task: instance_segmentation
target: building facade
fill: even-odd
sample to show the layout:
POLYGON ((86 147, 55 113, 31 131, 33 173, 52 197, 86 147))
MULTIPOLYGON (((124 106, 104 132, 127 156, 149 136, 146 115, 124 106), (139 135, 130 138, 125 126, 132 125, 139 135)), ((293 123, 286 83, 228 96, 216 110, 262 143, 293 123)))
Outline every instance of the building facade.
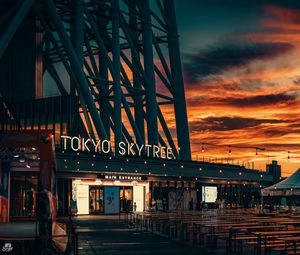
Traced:
MULTIPOLYGON (((217 198, 226 200, 231 206, 246 205, 253 195, 257 197, 260 186, 273 182, 273 174, 247 169, 242 165, 216 164, 191 160, 189 132, 175 11, 173 0, 146 1, 92 0, 60 1, 47 0, 42 3, 28 0, 24 1, 0 1, 0 129, 3 134, 12 130, 19 131, 52 132, 56 166, 54 186, 57 190, 57 209, 59 214, 66 215, 75 210, 79 214, 118 213, 122 211, 133 210, 200 209, 202 200, 212 204, 217 198)), ((11 149, 2 145, 0 159, 6 168, 0 174, 8 173, 9 188, 5 193, 10 201, 8 210, 11 218, 23 216, 32 217, 35 213, 35 193, 38 189, 40 166, 39 155, 34 159, 27 155, 35 154, 33 149, 20 147, 10 158, 6 155, 11 149)))

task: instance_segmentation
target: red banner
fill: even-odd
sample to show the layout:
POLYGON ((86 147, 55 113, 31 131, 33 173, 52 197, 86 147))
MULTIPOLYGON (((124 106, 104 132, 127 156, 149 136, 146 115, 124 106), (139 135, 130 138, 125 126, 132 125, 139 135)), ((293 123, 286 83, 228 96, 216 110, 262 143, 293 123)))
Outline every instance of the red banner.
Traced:
POLYGON ((0 222, 7 223, 9 222, 9 212, 8 203, 9 203, 8 199, 3 197, 4 196, 0 196, 0 222))

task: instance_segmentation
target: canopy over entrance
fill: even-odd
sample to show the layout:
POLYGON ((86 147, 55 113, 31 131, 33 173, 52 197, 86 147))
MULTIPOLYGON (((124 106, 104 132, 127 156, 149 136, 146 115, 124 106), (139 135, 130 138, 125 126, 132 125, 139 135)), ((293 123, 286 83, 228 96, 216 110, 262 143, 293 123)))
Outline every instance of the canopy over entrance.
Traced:
POLYGON ((283 196, 300 195, 300 167, 296 172, 286 179, 278 183, 266 188, 262 189, 261 192, 262 196, 283 196))

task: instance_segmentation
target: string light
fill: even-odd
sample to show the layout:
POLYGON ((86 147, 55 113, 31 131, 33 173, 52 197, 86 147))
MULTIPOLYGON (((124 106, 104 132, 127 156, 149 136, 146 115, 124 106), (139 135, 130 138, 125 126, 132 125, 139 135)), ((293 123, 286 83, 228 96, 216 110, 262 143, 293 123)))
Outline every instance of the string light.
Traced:
POLYGON ((229 152, 230 157, 232 153, 231 149, 231 145, 228 146, 229 152))
POLYGON ((202 143, 201 153, 202 152, 203 154, 204 150, 204 143, 202 143))
POLYGON ((288 158, 287 158, 289 161, 290 157, 290 151, 288 151, 288 158))

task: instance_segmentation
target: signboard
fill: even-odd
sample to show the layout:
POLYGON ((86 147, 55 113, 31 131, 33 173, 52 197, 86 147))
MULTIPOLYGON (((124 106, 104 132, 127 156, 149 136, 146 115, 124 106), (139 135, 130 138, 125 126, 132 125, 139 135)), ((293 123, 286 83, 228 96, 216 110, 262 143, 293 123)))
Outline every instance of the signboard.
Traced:
POLYGON ((96 176, 100 179, 111 180, 119 180, 134 181, 138 181, 147 180, 147 177, 145 176, 129 175, 100 175, 96 176))
POLYGON ((120 196, 119 187, 104 187, 104 210, 105 214, 118 214, 120 209, 119 208, 120 200, 120 196))
POLYGON ((0 161, 0 222, 9 222, 9 202, 8 198, 9 194, 9 163, 6 162, 4 163, 0 161))
POLYGON ((217 197, 217 187, 215 186, 203 186, 202 189, 202 201, 206 202, 207 203, 214 203, 216 201, 217 197))
POLYGON ((134 186, 133 189, 133 202, 136 206, 136 211, 140 211, 139 212, 144 210, 144 196, 145 198, 144 193, 145 193, 144 191, 144 187, 142 186, 134 186))
MULTIPOLYGON (((144 156, 156 158, 169 159, 176 159, 175 155, 170 147, 147 144, 126 143, 122 141, 116 146, 114 153, 123 156, 136 156, 140 157, 144 156)), ((77 152, 80 151, 85 151, 89 152, 98 153, 108 154, 113 152, 112 144, 110 140, 100 140, 91 138, 87 138, 74 136, 73 137, 69 136, 61 136, 62 145, 62 149, 65 150, 70 149, 77 152)))
POLYGON ((83 214, 89 214, 89 185, 76 185, 76 194, 77 208, 78 212, 77 213, 78 215, 83 214))

